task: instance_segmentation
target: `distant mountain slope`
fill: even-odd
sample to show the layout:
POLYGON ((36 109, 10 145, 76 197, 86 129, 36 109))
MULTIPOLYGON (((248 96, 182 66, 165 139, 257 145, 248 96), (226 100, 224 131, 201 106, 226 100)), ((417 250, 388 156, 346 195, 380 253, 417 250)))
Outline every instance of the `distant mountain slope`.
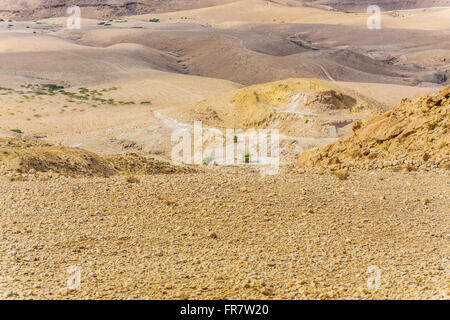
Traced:
POLYGON ((130 15, 142 14, 154 12, 163 12, 192 9, 223 4, 235 1, 236 0, 142 0, 138 1, 126 0, 79 0, 75 1, 71 0, 0 0, 0 16, 4 15, 9 17, 13 17, 20 20, 39 19, 66 15, 66 9, 72 5, 77 5, 81 7, 83 17, 88 18, 103 18, 130 15))
POLYGON ((327 6, 334 9, 342 11, 361 12, 365 12, 370 5, 378 5, 384 11, 408 9, 424 8, 429 7, 439 7, 450 6, 450 0, 302 0, 298 2, 302 2, 307 5, 320 5, 327 6))
MULTIPOLYGON (((193 9, 224 4, 237 1, 238 0, 142 0, 138 1, 126 0, 79 0, 75 1, 71 0, 0 0, 0 16, 12 17, 19 20, 41 19, 66 15, 66 10, 69 6, 74 4, 81 7, 83 17, 88 18, 104 18, 151 13, 153 12, 157 13, 193 9)), ((327 8, 342 11, 365 12, 370 5, 379 5, 383 11, 432 7, 450 6, 450 0, 270 0, 267 2, 277 3, 285 5, 296 6, 302 5, 327 8)))

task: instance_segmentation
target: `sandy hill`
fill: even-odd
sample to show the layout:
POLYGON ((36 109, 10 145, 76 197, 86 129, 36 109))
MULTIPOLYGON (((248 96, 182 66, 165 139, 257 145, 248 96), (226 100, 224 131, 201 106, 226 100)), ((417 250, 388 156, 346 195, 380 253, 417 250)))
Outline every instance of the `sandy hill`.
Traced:
MULTIPOLYGON (((197 103, 161 110, 160 117, 169 122, 176 128, 192 129, 194 121, 201 121, 206 131, 213 134, 219 130, 224 134, 226 129, 235 129, 237 133, 242 130, 277 129, 280 134, 281 155, 282 161, 293 162, 299 154, 314 147, 321 146, 334 142, 340 137, 350 132, 352 123, 362 118, 375 114, 379 114, 388 107, 372 98, 363 95, 341 84, 315 79, 300 79, 292 78, 279 81, 254 85, 217 95, 212 98, 206 99, 197 103)), ((210 144, 215 146, 216 141, 209 141, 204 145, 206 149, 210 144)))
POLYGON ((64 28, 65 18, 51 18, 40 23, 24 22, 0 22, 0 81, 23 83, 30 79, 52 82, 63 79, 70 85, 90 85, 94 83, 104 83, 130 77, 151 77, 154 70, 224 79, 246 85, 273 81, 294 77, 316 78, 337 81, 387 83, 414 86, 429 86, 448 83, 450 48, 449 24, 445 10, 412 12, 405 12, 406 17, 383 16, 383 22, 398 21, 403 29, 367 30, 365 23, 368 15, 352 14, 276 4, 269 7, 266 1, 250 0, 223 4, 219 6, 161 14, 142 15, 129 17, 127 22, 112 22, 110 26, 99 25, 100 21, 84 19, 82 30, 68 30, 64 28), (436 30, 410 30, 409 20, 414 21, 414 28, 434 29, 436 23, 436 30), (160 23, 150 23, 149 18, 160 18, 160 23))
POLYGON ((449 43, 448 31, 424 31, 400 30, 393 35, 393 31, 383 30, 372 38, 370 30, 364 28, 313 26, 315 25, 284 24, 240 25, 224 30, 191 24, 162 23, 151 25, 146 23, 144 28, 131 31, 125 28, 97 28, 83 32, 76 43, 92 51, 94 47, 110 48, 116 44, 132 43, 161 52, 168 54, 166 59, 175 58, 178 65, 172 67, 173 71, 180 70, 190 74, 225 79, 247 85, 273 81, 293 77, 319 78, 336 81, 370 82, 414 85, 446 82, 447 78, 444 59, 434 67, 402 63, 405 54, 420 52, 424 46, 442 48, 444 56, 448 51, 449 43), (380 41, 384 41, 385 46, 379 46, 380 41), (349 34, 353 35, 355 39, 349 39, 349 34))
POLYGON ((345 168, 352 169, 369 169, 389 167, 400 168, 404 167, 410 170, 440 167, 450 168, 450 136, 448 126, 450 122, 450 87, 447 87, 435 96, 425 95, 414 101, 408 99, 404 99, 390 111, 382 115, 362 120, 354 123, 353 128, 354 133, 322 149, 316 149, 304 154, 298 159, 298 163, 301 167, 328 168, 334 170, 345 168))
MULTIPOLYGON (((62 16, 66 16, 66 10, 69 6, 75 4, 82 8, 82 14, 84 18, 111 18, 152 13, 180 11, 205 8, 222 5, 229 3, 238 2, 238 0, 144 0, 137 1, 113 0, 102 1, 100 0, 80 0, 75 3, 68 0, 24 0, 20 1, 0 0, 0 15, 11 17, 20 20, 30 20, 62 16)), ((271 5, 275 6, 280 5, 287 7, 299 7, 303 6, 335 10, 357 12, 365 12, 370 5, 379 5, 383 11, 390 10, 400 10, 433 7, 439 7, 450 6, 448 0, 333 0, 271 0, 263 2, 268 6, 271 5)), ((239 0, 243 2, 251 3, 253 0, 239 0)))
POLYGON ((378 5, 383 11, 388 10, 393 10, 414 9, 419 8, 449 6, 450 2, 447 0, 378 0, 299 0, 307 5, 317 5, 332 8, 338 10, 344 11, 359 12, 365 12, 369 6, 374 5, 378 5))
MULTIPOLYGON (((291 1, 270 2, 259 0, 223 2, 216 6, 166 13, 130 16, 106 25, 105 21, 83 19, 82 30, 66 30, 64 17, 47 19, 39 22, 22 21, 0 22, 0 86, 15 89, 0 92, 0 134, 9 136, 12 129, 21 129, 26 135, 42 137, 66 145, 81 145, 88 150, 101 153, 116 153, 134 149, 165 155, 170 154, 170 133, 181 122, 200 120, 213 127, 278 127, 290 139, 327 139, 341 136, 351 130, 351 122, 389 108, 402 97, 415 97, 419 94, 448 84, 450 42, 446 9, 407 10, 394 17, 391 12, 384 15, 382 20, 389 26, 401 25, 401 29, 367 30, 365 23, 367 14, 350 14, 299 6, 291 1), (69 93, 42 94, 40 88, 27 85, 54 84, 64 86, 69 93), (320 79, 321 92, 308 91, 303 82, 296 84, 296 79, 320 79), (93 92, 112 89, 101 97, 93 92), (436 30, 413 30, 410 21, 415 21, 414 27, 436 30), (151 17, 161 19, 158 23, 150 22, 151 17), (235 92, 244 86, 258 85, 235 92)), ((331 142, 327 140, 307 140, 307 148, 331 142)))
POLYGON ((118 0, 79 0, 75 2, 67 0, 24 0, 20 1, 0 0, 0 15, 2 14, 22 20, 26 20, 39 19, 53 17, 65 16, 67 8, 72 5, 76 5, 80 7, 82 11, 82 16, 86 18, 108 18, 147 13, 154 12, 161 12, 182 10, 196 8, 206 7, 230 2, 236 0, 166 0, 162 1, 158 0, 142 0, 138 1, 118 0))
MULTIPOLYGON (((370 15, 366 13, 367 5, 362 13, 340 12, 313 7, 301 6, 301 2, 289 1, 241 0, 217 6, 159 14, 150 14, 133 17, 137 19, 145 19, 158 18, 162 21, 197 23, 209 24, 215 27, 225 27, 239 23, 254 22, 287 23, 359 26, 366 28, 367 21, 370 15)), ((450 24, 448 20, 450 4, 445 7, 389 11, 382 13, 382 28, 398 28, 432 30, 450 30, 450 24)))
POLYGON ((185 113, 184 119, 199 120, 210 126, 222 128, 267 128, 281 122, 286 125, 285 121, 288 117, 292 122, 295 117, 303 124, 306 118, 322 115, 339 114, 344 118, 353 114, 358 116, 381 112, 383 105, 375 100, 364 96, 339 84, 327 81, 312 79, 298 79, 292 78, 279 81, 254 85, 221 94, 194 104, 190 107, 175 108, 170 112, 174 116, 181 113, 185 113))

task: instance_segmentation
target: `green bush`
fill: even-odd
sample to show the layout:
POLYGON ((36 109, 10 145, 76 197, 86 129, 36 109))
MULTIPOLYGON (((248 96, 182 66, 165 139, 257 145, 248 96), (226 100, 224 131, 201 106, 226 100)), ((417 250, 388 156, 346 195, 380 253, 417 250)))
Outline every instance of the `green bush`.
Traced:
POLYGON ((64 86, 60 86, 55 84, 43 84, 42 87, 45 88, 49 89, 50 90, 60 90, 64 89, 64 86))
POLYGON ((214 159, 211 157, 207 157, 203 160, 203 164, 205 165, 209 165, 214 159))
POLYGON ((429 129, 430 131, 435 129, 437 125, 438 124, 434 121, 427 124, 428 131, 429 129))

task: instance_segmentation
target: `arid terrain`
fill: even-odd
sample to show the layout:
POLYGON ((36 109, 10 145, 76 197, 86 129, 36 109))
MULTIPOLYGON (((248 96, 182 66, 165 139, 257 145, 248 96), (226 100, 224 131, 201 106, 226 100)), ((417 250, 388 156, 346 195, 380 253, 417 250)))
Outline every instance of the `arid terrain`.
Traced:
POLYGON ((0 1, 0 298, 7 299, 449 299, 450 133, 450 2, 446 0, 387 1, 315 0, 254 0, 80 1, 80 29, 67 24, 69 2, 53 0, 0 1), (380 6, 380 28, 371 27, 373 12, 367 13, 368 5, 380 6), (239 149, 254 137, 240 135, 258 131, 257 149, 239 149), (266 132, 271 132, 267 155, 261 142, 266 132), (220 156, 233 152, 232 163, 220 156), (196 140, 200 121, 202 140, 196 140))

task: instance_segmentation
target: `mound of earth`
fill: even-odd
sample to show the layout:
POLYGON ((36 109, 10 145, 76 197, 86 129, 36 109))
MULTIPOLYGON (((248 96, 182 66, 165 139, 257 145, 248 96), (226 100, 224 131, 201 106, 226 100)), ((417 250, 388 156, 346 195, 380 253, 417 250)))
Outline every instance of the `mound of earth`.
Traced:
POLYGON ((237 133, 243 130, 277 129, 280 135, 281 159, 286 162, 295 162, 300 154, 315 147, 324 146, 351 132, 353 122, 365 117, 383 113, 387 108, 382 104, 340 84, 316 79, 304 79, 292 78, 279 81, 255 85, 224 93, 197 103, 164 111, 164 115, 160 114, 163 119, 181 128, 192 130, 194 121, 202 121, 203 127, 213 133, 219 129, 222 133, 229 129, 235 129, 237 133))
MULTIPOLYGON (((307 118, 312 121, 321 119, 337 117, 349 118, 371 115, 380 113, 387 107, 372 99, 334 83, 315 79, 304 79, 292 78, 284 80, 254 85, 219 95, 213 98, 207 99, 195 104, 183 112, 187 112, 185 119, 196 120, 202 120, 206 125, 221 128, 266 128, 271 127, 278 122, 285 124, 286 116, 292 121, 297 120, 303 124, 307 118)), ((182 111, 177 109, 174 114, 182 111)))
POLYGON ((450 136, 448 126, 450 122, 450 86, 442 90, 439 94, 432 96, 426 94, 414 101, 404 99, 390 111, 379 116, 373 117, 358 121, 353 124, 353 134, 321 149, 315 149, 301 155, 297 162, 302 168, 327 168, 331 170, 346 169, 372 169, 389 167, 400 168, 405 168, 409 170, 439 168, 450 169, 450 136))
POLYGON ((59 146, 32 141, 28 141, 19 139, 0 139, 0 164, 1 172, 5 173, 13 171, 13 173, 22 174, 30 173, 40 175, 40 173, 49 172, 72 177, 81 176, 101 176, 106 177, 118 174, 170 174, 187 172, 191 170, 185 168, 174 166, 168 163, 136 154, 132 153, 128 154, 101 156, 91 152, 82 149, 59 146))

